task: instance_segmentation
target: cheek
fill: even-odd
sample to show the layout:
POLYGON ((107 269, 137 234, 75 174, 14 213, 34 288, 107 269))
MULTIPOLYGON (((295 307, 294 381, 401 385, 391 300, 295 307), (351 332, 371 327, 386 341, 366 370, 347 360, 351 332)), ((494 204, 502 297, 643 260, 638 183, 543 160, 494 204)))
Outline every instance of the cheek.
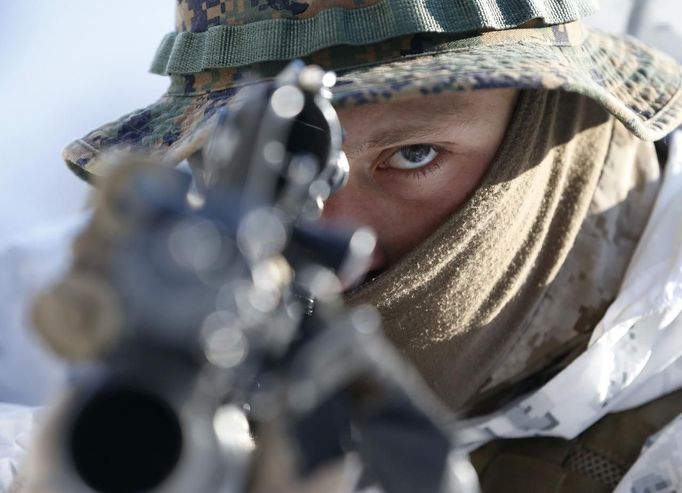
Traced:
POLYGON ((451 163, 445 163, 437 170, 418 180, 413 179, 412 186, 393 184, 384 186, 384 192, 379 200, 375 200, 373 204, 377 217, 384 218, 372 225, 378 232, 380 242, 391 264, 422 242, 452 215, 452 213, 465 203, 478 186, 488 168, 493 156, 486 152, 474 154, 451 163))

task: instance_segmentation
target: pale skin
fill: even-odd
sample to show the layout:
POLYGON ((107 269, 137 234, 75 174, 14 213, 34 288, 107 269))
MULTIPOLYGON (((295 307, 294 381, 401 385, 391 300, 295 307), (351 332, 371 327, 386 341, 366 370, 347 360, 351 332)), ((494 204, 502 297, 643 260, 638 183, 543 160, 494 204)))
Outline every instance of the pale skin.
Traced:
POLYGON ((504 136, 517 99, 517 91, 510 89, 452 93, 385 104, 362 106, 337 110, 346 133, 343 147, 350 161, 350 177, 347 185, 328 200, 323 215, 324 220, 372 227, 378 235, 378 246, 370 270, 382 270, 392 265, 432 233, 458 208, 462 205, 477 187, 495 156, 504 136))

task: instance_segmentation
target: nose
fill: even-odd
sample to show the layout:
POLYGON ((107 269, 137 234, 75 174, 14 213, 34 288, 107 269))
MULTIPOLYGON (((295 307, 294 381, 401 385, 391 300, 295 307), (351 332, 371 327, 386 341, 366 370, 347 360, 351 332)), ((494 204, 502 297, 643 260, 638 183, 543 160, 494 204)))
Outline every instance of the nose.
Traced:
POLYGON ((366 263, 359 265, 357 275, 382 268, 386 265, 386 254, 381 245, 380 223, 376 199, 376 193, 372 188, 371 183, 365 183, 362 176, 358 173, 353 173, 352 163, 348 183, 329 198, 326 203, 321 218, 325 222, 332 223, 336 225, 353 229, 365 226, 369 226, 376 236, 377 243, 373 246, 373 254, 365 259, 366 263))

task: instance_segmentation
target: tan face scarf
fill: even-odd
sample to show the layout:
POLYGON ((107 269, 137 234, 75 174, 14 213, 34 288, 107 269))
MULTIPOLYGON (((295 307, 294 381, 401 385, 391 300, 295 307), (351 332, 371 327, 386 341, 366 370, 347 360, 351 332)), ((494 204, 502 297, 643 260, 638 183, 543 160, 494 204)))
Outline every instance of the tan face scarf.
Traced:
POLYGON ((504 141, 479 188, 465 205, 414 251, 377 279, 349 296, 349 303, 371 303, 379 309, 384 319, 384 330, 388 337, 417 368, 438 396, 453 409, 459 409, 491 376, 509 350, 522 335, 533 317, 548 286, 557 275, 573 244, 586 216, 610 147, 615 120, 590 99, 569 92, 522 92, 504 141))

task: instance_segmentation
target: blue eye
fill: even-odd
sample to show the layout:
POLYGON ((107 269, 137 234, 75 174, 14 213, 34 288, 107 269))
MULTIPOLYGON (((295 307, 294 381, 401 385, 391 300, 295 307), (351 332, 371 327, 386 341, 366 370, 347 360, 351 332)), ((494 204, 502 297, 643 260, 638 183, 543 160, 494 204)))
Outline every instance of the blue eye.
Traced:
POLYGON ((403 147, 386 160, 388 167, 399 169, 417 169, 428 165, 438 156, 439 152, 435 146, 428 144, 420 144, 403 147))

